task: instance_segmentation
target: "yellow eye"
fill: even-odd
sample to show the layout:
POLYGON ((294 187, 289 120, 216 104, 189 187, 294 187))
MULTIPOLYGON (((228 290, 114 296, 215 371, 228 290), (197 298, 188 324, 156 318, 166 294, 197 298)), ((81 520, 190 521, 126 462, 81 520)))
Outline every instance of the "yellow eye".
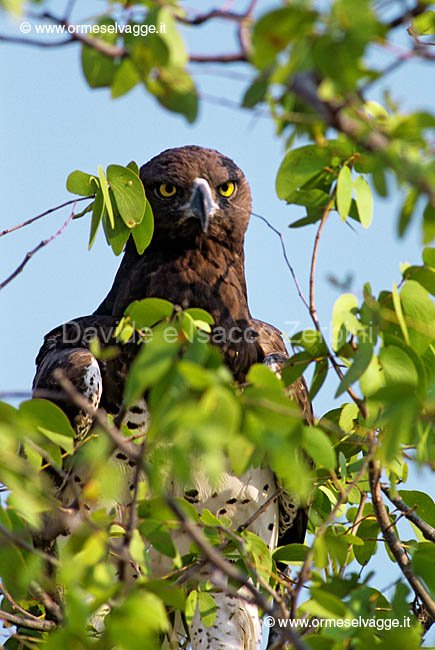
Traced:
POLYGON ((234 182, 230 181, 229 181, 222 184, 218 187, 218 190, 221 195, 225 197, 229 197, 234 193, 235 189, 236 186, 234 182))
POLYGON ((160 195, 166 198, 169 197, 173 196, 176 194, 177 190, 176 186, 170 183, 163 183, 158 187, 158 191, 160 195))

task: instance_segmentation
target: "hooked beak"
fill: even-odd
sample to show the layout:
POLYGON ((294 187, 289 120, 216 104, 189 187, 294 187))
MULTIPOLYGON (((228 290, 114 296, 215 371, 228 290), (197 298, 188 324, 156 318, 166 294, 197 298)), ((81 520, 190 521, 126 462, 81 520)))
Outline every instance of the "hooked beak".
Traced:
POLYGON ((201 226, 204 233, 207 233, 211 216, 213 215, 218 206, 213 200, 209 183, 204 179, 198 178, 193 181, 193 189, 190 202, 188 205, 192 214, 200 219, 201 226))

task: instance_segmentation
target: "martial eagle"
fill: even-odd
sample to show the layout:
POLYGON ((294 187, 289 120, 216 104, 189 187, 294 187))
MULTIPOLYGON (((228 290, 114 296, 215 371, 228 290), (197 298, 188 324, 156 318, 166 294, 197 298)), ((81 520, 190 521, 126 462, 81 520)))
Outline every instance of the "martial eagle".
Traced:
MULTIPOLYGON (((53 373, 59 367, 83 395, 115 415, 120 408, 124 378, 132 359, 131 349, 112 362, 97 361, 88 348, 85 336, 88 327, 107 329, 117 322, 132 301, 152 297, 165 299, 184 308, 193 307, 205 309, 213 316, 215 326, 226 333, 219 345, 236 381, 243 382, 253 363, 265 363, 279 373, 288 355, 280 332, 274 327, 252 317, 248 307, 244 265, 244 237, 251 214, 251 198, 249 186, 242 171, 232 160, 217 151, 196 146, 186 146, 164 151, 141 167, 140 175, 155 218, 155 233, 149 246, 141 256, 130 238, 110 292, 92 315, 74 320, 80 332, 72 344, 65 333, 69 328, 60 327, 47 334, 37 360, 37 371, 34 383, 34 390, 58 388, 53 373), (242 332, 242 337, 231 336, 235 332, 242 332)), ((250 468, 241 478, 228 473, 222 476, 219 492, 212 488, 202 475, 183 495, 200 511, 205 507, 218 516, 223 511, 230 517, 234 528, 245 522, 277 488, 276 478, 268 467, 250 468)), ((197 612, 190 626, 189 633, 193 648, 257 650, 261 642, 261 624, 256 606, 222 592, 215 594, 217 609, 216 622, 210 627, 203 626, 197 612)), ((306 523, 306 511, 285 492, 252 523, 251 530, 258 535, 273 549, 276 545, 303 541, 306 523)), ((66 400, 57 400, 76 428, 77 436, 84 436, 91 425, 90 418, 66 400)), ((293 397, 299 402, 307 423, 313 420, 305 382, 299 379, 290 389, 293 397)), ((139 428, 147 418, 146 404, 142 401, 125 415, 125 422, 132 428, 139 428)), ((187 553, 191 540, 179 533, 176 542, 181 554, 187 553)), ((156 558, 157 570, 168 570, 156 558)))

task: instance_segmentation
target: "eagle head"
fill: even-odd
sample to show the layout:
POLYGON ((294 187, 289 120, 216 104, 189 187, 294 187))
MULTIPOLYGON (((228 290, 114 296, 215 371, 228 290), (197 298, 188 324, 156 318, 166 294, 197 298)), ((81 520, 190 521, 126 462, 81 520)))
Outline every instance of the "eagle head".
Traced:
POLYGON ((222 241, 242 242, 249 221, 251 210, 251 196, 249 186, 242 171, 231 159, 214 150, 192 145, 164 151, 141 167, 140 176, 144 185, 147 197, 152 207, 156 225, 156 236, 174 239, 183 238, 210 237, 222 241))

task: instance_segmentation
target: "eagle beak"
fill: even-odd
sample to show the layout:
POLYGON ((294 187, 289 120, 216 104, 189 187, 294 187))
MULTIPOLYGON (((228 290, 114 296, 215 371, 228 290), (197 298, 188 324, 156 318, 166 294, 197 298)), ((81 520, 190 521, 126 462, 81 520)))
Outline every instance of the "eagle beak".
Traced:
POLYGON ((213 215, 218 206, 213 200, 210 186, 206 179, 198 178, 194 180, 192 185, 193 189, 189 206, 191 211, 194 216, 199 218, 203 232, 207 233, 211 216, 213 215))

